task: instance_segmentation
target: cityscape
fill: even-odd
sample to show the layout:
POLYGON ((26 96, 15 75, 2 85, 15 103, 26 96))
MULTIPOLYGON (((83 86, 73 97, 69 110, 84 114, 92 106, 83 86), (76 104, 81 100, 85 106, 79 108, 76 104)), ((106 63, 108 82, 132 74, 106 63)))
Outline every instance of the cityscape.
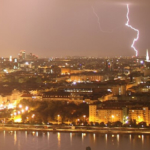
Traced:
POLYGON ((0 58, 0 66, 1 70, 0 87, 1 96, 0 97, 1 123, 18 123, 53 124, 80 125, 118 126, 133 126, 148 127, 150 123, 150 111, 149 106, 150 104, 149 99, 150 81, 149 77, 150 73, 150 63, 148 50, 146 50, 146 57, 122 57, 108 58, 80 57, 52 58, 47 59, 45 58, 39 58, 32 53, 26 54, 26 51, 22 50, 19 53, 17 58, 10 57, 8 58, 0 58))
POLYGON ((150 12, 150 2, 147 0, 121 0, 83 0, 79 1, 71 0, 25 0, 6 1, 2 0, 0 3, 0 60, 0 140, 1 150, 27 150, 46 150, 50 149, 55 150, 114 150, 148 150, 150 146, 149 140, 150 138, 150 52, 149 33, 150 19, 148 15, 150 12))

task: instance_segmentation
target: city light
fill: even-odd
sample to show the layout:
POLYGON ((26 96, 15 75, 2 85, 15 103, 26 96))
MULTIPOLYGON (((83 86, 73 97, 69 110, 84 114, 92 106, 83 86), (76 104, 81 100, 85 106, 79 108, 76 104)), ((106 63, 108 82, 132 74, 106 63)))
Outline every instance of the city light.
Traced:
POLYGON ((26 112, 29 108, 27 105, 25 108, 26 112))
POLYGON ((32 118, 36 117, 35 116, 35 114, 32 114, 32 118))
POLYGON ((1 11, 0 16, 0 35, 1 39, 0 46, 0 139, 0 150, 9 150, 13 149, 20 150, 27 149, 31 150, 35 149, 42 150, 127 150, 148 150, 150 145, 150 57, 148 49, 150 48, 149 36, 150 12, 150 0, 129 0, 125 2, 126 0, 61 0, 19 0, 14 2, 13 0, 2 0, 0 6, 1 11))
POLYGON ((57 115, 58 119, 58 125, 59 123, 59 119, 60 115, 57 115))
POLYGON ((86 115, 83 115, 84 119, 84 123, 86 121, 85 118, 86 120, 86 115))
POLYGON ((19 108, 22 108, 22 105, 20 103, 19 108))

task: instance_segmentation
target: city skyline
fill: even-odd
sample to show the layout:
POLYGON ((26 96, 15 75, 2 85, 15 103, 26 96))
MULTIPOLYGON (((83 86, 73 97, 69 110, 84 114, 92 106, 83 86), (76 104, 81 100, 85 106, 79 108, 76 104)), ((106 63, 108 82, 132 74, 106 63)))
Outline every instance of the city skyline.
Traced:
POLYGON ((130 1, 122 0, 123 1, 116 0, 112 2, 111 0, 106 1, 102 0, 98 1, 85 0, 79 1, 73 1, 64 0, 66 1, 54 0, 44 0, 22 1, 24 0, 6 1, 2 0, 0 6, 1 11, 0 20, 1 25, 0 28, 0 41, 1 39, 0 48, 0 57, 7 57, 11 54, 15 58, 20 50, 24 50, 28 53, 32 52, 42 57, 51 57, 80 56, 96 56, 100 57, 109 56, 134 56, 135 54, 134 50, 130 47, 134 38, 136 37, 136 32, 132 30, 125 25, 127 21, 126 15, 127 11, 126 5, 129 4, 130 10, 130 24, 140 30, 140 39, 135 43, 135 47, 139 50, 139 56, 145 56, 146 49, 150 49, 149 38, 149 31, 150 19, 147 17, 150 11, 150 2, 147 0, 142 1, 138 0, 128 0, 130 1))

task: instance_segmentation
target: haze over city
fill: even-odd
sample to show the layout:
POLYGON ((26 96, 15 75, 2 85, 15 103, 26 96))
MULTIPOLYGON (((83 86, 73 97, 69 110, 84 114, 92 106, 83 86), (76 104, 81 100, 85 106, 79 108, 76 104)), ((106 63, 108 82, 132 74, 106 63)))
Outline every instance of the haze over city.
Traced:
POLYGON ((0 5, 0 57, 16 56, 20 50, 24 50, 35 53, 40 57, 83 56, 96 56, 100 57, 107 56, 132 56, 136 54, 131 47, 132 41, 136 36, 136 32, 132 30, 125 25, 127 21, 126 15, 127 11, 126 5, 129 4, 130 10, 130 24, 140 31, 140 39, 135 43, 135 47, 139 50, 139 55, 145 56, 146 49, 150 49, 149 36, 150 17, 149 19, 148 15, 150 12, 150 0, 131 0, 127 1, 123 0, 78 0, 25 0, 1 0, 0 5))
POLYGON ((126 149, 131 150, 149 150, 150 144, 149 140, 150 136, 150 40, 150 0, 0 0, 0 150, 40 150, 100 150, 122 150, 126 149))

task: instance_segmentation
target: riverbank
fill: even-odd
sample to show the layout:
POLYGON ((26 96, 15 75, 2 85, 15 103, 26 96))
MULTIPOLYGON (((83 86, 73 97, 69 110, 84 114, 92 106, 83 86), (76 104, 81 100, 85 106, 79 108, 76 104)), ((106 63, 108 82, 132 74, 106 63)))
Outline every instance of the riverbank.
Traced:
POLYGON ((83 129, 73 128, 75 129, 69 128, 55 128, 57 127, 49 128, 45 128, 29 127, 9 127, 1 126, 0 129, 0 131, 33 131, 37 132, 35 131, 48 132, 64 132, 81 133, 95 133, 112 134, 150 134, 150 129, 144 128, 115 128, 117 129, 113 128, 99 129, 100 128, 94 129, 83 129))

